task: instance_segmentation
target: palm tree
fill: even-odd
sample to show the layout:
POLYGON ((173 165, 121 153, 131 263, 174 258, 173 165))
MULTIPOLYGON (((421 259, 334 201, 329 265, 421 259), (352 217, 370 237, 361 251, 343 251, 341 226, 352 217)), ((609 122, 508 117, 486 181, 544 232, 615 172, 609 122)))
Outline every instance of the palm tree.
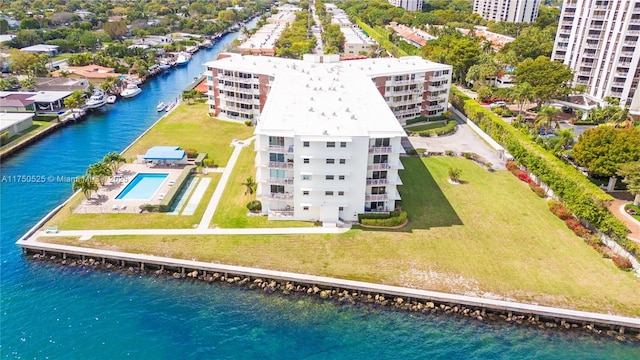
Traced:
POLYGON ((525 82, 512 87, 512 97, 520 104, 519 112, 522 113, 524 106, 525 102, 529 100, 529 102, 533 100, 533 87, 529 83, 525 82))
POLYGON ((74 192, 81 190, 83 193, 86 199, 90 198, 92 192, 98 190, 98 186, 90 175, 83 175, 85 176, 76 177, 73 182, 72 187, 74 192))
POLYGON ((126 162, 126 159, 118 153, 116 152, 111 152, 107 154, 106 154, 104 158, 103 157, 103 162, 107 164, 111 167, 113 173, 118 173, 121 164, 126 162))
POLYGON ((87 174, 98 178, 100 185, 104 185, 107 178, 113 174, 111 167, 107 163, 103 162, 99 162, 91 165, 88 170, 87 174))
POLYGON ((572 129, 563 129, 558 132, 556 137, 552 137, 552 138, 548 140, 547 144, 549 149, 559 158, 562 154, 569 146, 574 144, 575 142, 574 134, 572 129))
POLYGON ((552 106, 542 106, 538 113, 536 117, 536 126, 540 127, 540 124, 544 124, 547 131, 550 129, 552 122, 555 122, 556 128, 559 128, 559 123, 555 116, 558 112, 558 109, 552 106))
POLYGON ((82 91, 76 90, 78 91, 74 91, 71 95, 64 99, 64 105, 69 109, 77 108, 81 106, 84 102, 84 95, 82 91))
POLYGON ((253 195, 255 192, 257 187, 257 183, 255 182, 254 178, 250 176, 250 177, 247 178, 244 183, 241 184, 246 187, 245 191, 245 195, 248 194, 253 195))
POLYGON ((29 90, 33 90, 37 87, 37 83, 36 83, 34 78, 33 77, 29 77, 21 81, 21 85, 25 88, 29 90))

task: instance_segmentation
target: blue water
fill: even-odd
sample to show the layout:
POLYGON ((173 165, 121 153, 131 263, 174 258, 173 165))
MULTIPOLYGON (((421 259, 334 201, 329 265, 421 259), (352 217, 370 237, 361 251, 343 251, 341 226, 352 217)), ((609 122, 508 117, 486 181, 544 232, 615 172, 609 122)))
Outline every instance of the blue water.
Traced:
POLYGON ((1 164, 0 175, 41 175, 54 177, 43 183, 0 183, 0 357, 30 359, 208 359, 276 359, 287 358, 310 359, 567 359, 640 359, 640 345, 625 343, 578 334, 572 335, 534 330, 503 324, 496 325, 482 324, 446 317, 428 317, 407 313, 337 305, 311 300, 265 295, 260 292, 118 273, 96 272, 32 261, 22 255, 15 241, 42 217, 71 194, 71 184, 60 177, 82 175, 89 165, 99 160, 108 152, 122 150, 158 118, 156 103, 172 101, 203 69, 201 64, 214 58, 216 53, 233 39, 234 35, 226 37, 212 49, 196 54, 187 66, 150 81, 138 97, 112 106, 104 113, 58 131, 1 164))
POLYGON ((116 197, 116 199, 137 200, 144 200, 151 199, 155 193, 169 175, 167 174, 138 173, 133 179, 116 197))

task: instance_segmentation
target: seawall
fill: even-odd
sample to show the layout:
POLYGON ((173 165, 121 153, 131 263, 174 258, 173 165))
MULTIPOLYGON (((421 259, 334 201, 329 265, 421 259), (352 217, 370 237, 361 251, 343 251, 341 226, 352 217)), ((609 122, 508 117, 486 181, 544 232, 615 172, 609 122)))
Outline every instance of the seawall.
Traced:
POLYGON ((63 265, 90 267, 98 269, 123 269, 130 272, 151 273, 160 276, 198 280, 208 283, 217 282, 286 295, 298 293, 341 302, 363 303, 421 313, 441 313, 471 318, 481 321, 500 320, 544 329, 555 328, 564 331, 579 330, 611 336, 621 341, 626 340, 640 341, 640 318, 636 318, 557 308, 429 291, 334 278, 204 262, 127 253, 37 242, 23 238, 16 243, 35 259, 57 262, 63 265))

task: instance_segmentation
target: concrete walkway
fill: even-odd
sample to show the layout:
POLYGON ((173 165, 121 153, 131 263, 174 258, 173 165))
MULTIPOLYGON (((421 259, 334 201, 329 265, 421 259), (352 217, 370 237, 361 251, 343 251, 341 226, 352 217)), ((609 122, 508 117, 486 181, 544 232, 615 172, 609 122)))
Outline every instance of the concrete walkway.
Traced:
POLYGON ((194 214, 208 187, 211 182, 211 178, 203 178, 199 183, 193 194, 189 200, 187 204, 183 210, 182 215, 189 216, 194 214))
POLYGON ((201 230, 208 229, 216 210, 227 183, 234 168, 242 148, 253 141, 255 137, 251 137, 251 138, 241 141, 234 140, 231 145, 235 147, 235 148, 226 166, 225 167, 220 180, 197 228, 201 230))

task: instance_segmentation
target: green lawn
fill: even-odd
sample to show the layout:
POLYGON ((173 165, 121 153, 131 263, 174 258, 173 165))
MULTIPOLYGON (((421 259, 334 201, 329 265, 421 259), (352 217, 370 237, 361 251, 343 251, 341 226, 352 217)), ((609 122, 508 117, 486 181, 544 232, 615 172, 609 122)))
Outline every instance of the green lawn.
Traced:
POLYGON ((43 131, 49 127, 55 124, 54 122, 42 121, 33 121, 33 125, 27 129, 15 135, 10 138, 8 143, 0 147, 0 150, 4 150, 9 148, 13 146, 23 140, 27 138, 35 135, 43 131))
POLYGON ((412 126, 410 125, 404 128, 408 131, 417 132, 421 131, 434 129, 444 127, 447 125, 447 121, 443 121, 441 122, 437 122, 431 123, 412 126))
POLYGON ((248 210, 246 206, 249 201, 255 199, 255 195, 245 194, 246 188, 242 183, 250 176, 255 178, 255 153, 252 145, 243 148, 222 196, 220 203, 212 220, 211 227, 234 228, 275 227, 305 227, 314 226, 314 224, 309 222, 293 221, 269 221, 266 216, 247 216, 248 210))
MULTIPOLYGON (((97 237, 85 242, 67 239, 56 239, 61 243, 199 260, 367 281, 461 294, 496 297, 552 306, 635 316, 640 316, 640 281, 631 273, 618 270, 610 261, 603 258, 565 227, 563 223, 548 211, 545 201, 539 198, 523 183, 506 171, 488 172, 469 160, 447 157, 403 158, 405 170, 401 171, 403 207, 409 214, 410 222, 404 229, 389 231, 354 229, 343 235, 242 236, 145 236, 97 237), (447 182, 448 167, 460 167, 465 184, 453 185, 447 182)), ((245 174, 233 174, 238 183, 245 174)), ((240 197, 244 190, 240 187, 234 196, 240 197)), ((251 157, 249 153, 242 153, 244 160, 251 157)), ((42 240, 54 241, 54 237, 42 240)))
POLYGON ((206 152, 210 158, 214 159, 215 163, 220 166, 225 166, 233 151, 230 144, 233 139, 245 139, 251 137, 255 128, 242 124, 218 120, 207 116, 208 109, 206 104, 195 104, 189 105, 183 103, 134 144, 124 155, 128 160, 134 159, 137 154, 144 154, 148 148, 157 145, 178 145, 184 149, 191 148, 195 149, 199 152, 206 152))
POLYGON ((113 229, 129 229, 160 228, 164 229, 175 228, 193 228, 199 223, 211 197, 221 177, 221 173, 211 173, 206 176, 212 178, 211 182, 208 187, 194 214, 190 216, 176 215, 169 215, 166 213, 118 213, 96 214, 75 214, 71 211, 85 198, 83 194, 77 194, 71 202, 57 213, 52 219, 47 222, 46 226, 56 226, 61 229, 68 230, 113 229))

